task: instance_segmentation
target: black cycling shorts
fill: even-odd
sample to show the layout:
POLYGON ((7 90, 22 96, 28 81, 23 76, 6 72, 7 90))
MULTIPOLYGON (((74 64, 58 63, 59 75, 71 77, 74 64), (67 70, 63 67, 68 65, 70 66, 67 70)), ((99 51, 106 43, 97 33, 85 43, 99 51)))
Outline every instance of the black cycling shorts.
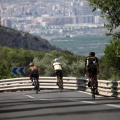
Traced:
POLYGON ((92 75, 96 76, 97 74, 97 68, 89 68, 88 71, 88 75, 92 75))
POLYGON ((63 75, 62 70, 57 70, 55 71, 57 78, 59 75, 62 80, 63 75))
POLYGON ((31 74, 32 75, 29 77, 33 78, 31 77, 38 78, 38 74, 31 74))

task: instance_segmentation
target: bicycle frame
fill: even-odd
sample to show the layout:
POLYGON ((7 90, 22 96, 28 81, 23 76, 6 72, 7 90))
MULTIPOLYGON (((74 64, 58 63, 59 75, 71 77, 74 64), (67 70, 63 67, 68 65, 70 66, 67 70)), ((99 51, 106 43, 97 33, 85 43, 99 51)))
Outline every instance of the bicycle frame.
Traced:
POLYGON ((91 87, 91 90, 92 98, 95 99, 96 90, 95 83, 95 78, 92 74, 90 78, 91 85, 90 89, 91 87))
POLYGON ((34 87, 36 91, 37 94, 39 90, 39 85, 38 85, 36 77, 32 77, 33 83, 34 83, 34 87))
POLYGON ((58 84, 59 90, 61 93, 63 89, 63 85, 62 80, 59 74, 58 77, 58 84))

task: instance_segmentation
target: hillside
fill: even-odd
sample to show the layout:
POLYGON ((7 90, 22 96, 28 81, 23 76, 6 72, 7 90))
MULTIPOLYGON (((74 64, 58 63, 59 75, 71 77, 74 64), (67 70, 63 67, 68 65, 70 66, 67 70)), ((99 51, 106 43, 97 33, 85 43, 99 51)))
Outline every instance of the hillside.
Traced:
POLYGON ((46 40, 42 38, 31 35, 31 34, 20 31, 19 31, 9 28, 1 26, 0 27, 0 46, 4 47, 5 46, 13 48, 21 48, 29 50, 40 51, 45 50, 43 51, 59 50, 61 49, 54 47, 56 46, 53 46, 46 40))

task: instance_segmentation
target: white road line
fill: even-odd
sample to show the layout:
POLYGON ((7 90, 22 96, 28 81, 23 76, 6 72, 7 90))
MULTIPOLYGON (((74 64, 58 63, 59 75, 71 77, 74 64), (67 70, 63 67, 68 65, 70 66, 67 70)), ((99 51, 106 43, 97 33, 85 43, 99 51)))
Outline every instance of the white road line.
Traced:
POLYGON ((53 101, 55 99, 41 99, 39 100, 44 100, 53 101))
POLYGON ((30 98, 35 98, 29 95, 24 95, 30 98))
POLYGON ((90 95, 92 94, 84 91, 79 91, 77 92, 85 93, 90 95))
POLYGON ((86 103, 95 104, 97 102, 86 101, 82 101, 80 102, 86 103))
POLYGON ((110 104, 106 104, 106 106, 114 107, 119 108, 120 108, 120 106, 118 105, 110 104))
MULTIPOLYGON (((35 97, 28 95, 24 95, 30 98, 35 98, 35 97)), ((42 100, 55 100, 53 99, 39 99, 42 100)))
MULTIPOLYGON (((90 95, 92 94, 84 91, 79 91, 77 92, 85 93, 90 95)), ((94 96, 98 97, 102 97, 103 96, 97 95, 94 96)))

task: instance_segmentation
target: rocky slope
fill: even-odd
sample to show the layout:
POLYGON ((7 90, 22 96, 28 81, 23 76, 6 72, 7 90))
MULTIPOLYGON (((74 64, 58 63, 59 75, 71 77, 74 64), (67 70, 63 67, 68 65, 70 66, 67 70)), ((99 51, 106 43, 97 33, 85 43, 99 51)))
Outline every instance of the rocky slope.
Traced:
POLYGON ((44 50, 45 51, 58 50, 58 51, 61 49, 54 47, 56 46, 53 46, 46 40, 39 37, 34 36, 28 33, 22 32, 23 31, 18 31, 13 29, 1 26, 0 27, 0 46, 5 46, 13 48, 21 48, 29 50, 40 51, 44 50))

